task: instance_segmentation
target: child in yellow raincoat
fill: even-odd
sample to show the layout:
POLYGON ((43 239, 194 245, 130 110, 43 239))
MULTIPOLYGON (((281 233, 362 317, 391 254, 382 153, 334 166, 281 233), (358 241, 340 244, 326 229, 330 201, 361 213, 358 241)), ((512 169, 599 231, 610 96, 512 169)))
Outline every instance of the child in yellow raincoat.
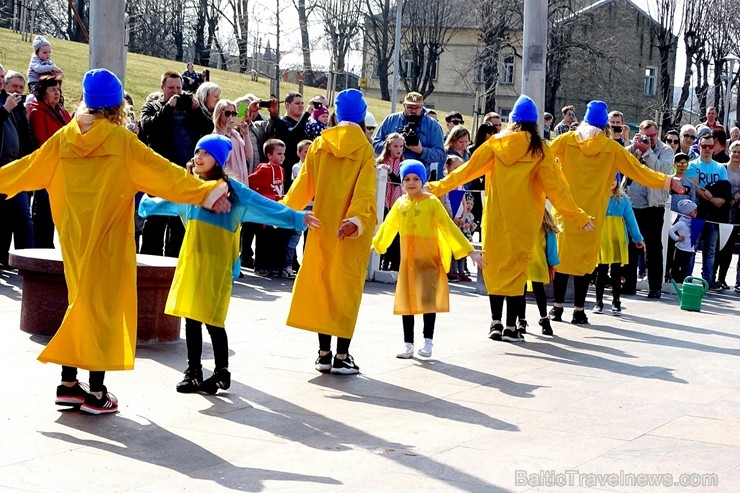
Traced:
POLYGON ((450 217, 443 205, 437 198, 423 190, 426 174, 425 166, 417 160, 409 159, 401 163, 400 174, 405 194, 396 201, 373 239, 372 246, 378 253, 384 254, 398 232, 401 248, 401 262, 395 295, 394 314, 402 315, 404 334, 404 347, 396 357, 406 359, 413 357, 414 347, 414 315, 423 313, 424 329, 424 344, 417 354, 429 358, 432 354, 434 327, 437 312, 449 312, 449 291, 446 273, 449 268, 451 255, 458 259, 469 255, 480 267, 482 262, 480 252, 475 251, 470 243, 450 217))
POLYGON ((176 390, 181 393, 205 392, 214 395, 219 389, 228 390, 231 380, 228 365, 228 338, 224 327, 232 290, 232 281, 239 277, 240 269, 239 244, 240 231, 242 222, 252 222, 302 231, 309 225, 317 225, 318 221, 309 214, 294 211, 253 191, 237 180, 228 180, 223 167, 232 149, 232 141, 223 135, 210 134, 200 139, 195 147, 195 156, 188 166, 193 174, 203 179, 225 179, 230 186, 232 206, 229 214, 214 214, 198 206, 173 203, 162 199, 145 196, 140 203, 139 212, 142 217, 154 215, 179 216, 187 226, 171 289, 165 307, 166 314, 185 318, 188 367, 181 382, 177 383, 176 390), (211 338, 215 362, 215 371, 204 381, 201 362, 202 348, 202 324, 205 324, 211 338))
POLYGON ((584 120, 574 132, 567 132, 551 142, 550 148, 562 166, 562 172, 570 186, 576 203, 594 215, 594 234, 586 234, 569 224, 562 223, 569 216, 555 204, 554 216, 561 230, 558 240, 558 249, 561 262, 556 271, 554 282, 554 305, 549 314, 551 320, 562 321, 563 307, 569 276, 574 275, 574 310, 571 324, 588 324, 584 308, 591 273, 598 262, 601 233, 604 223, 610 194, 608 190, 617 171, 649 188, 672 188, 678 193, 684 193, 684 189, 679 180, 653 170, 643 165, 619 143, 608 136, 608 111, 606 103, 592 100, 588 105, 584 120))
POLYGON ((133 368, 137 333, 136 284, 136 263, 134 237, 134 197, 138 190, 177 201, 201 204, 221 212, 229 211, 226 183, 200 181, 152 151, 139 141, 135 134, 125 129, 125 110, 122 85, 115 75, 103 68, 86 72, 82 80, 84 105, 70 123, 51 137, 42 147, 30 155, 0 168, 0 191, 11 196, 26 190, 46 189, 49 194, 53 219, 58 229, 68 291, 69 306, 60 327, 39 357, 40 361, 62 364, 62 383, 57 388, 56 403, 60 405, 79 405, 81 410, 94 414, 117 412, 118 401, 103 385, 105 370, 128 370, 133 368), (77 367, 90 370, 90 389, 77 381, 77 367))
POLYGON ((483 219, 482 223, 483 249, 490 256, 483 274, 491 305, 492 317, 489 338, 511 342, 523 342, 516 328, 516 319, 524 302, 523 292, 536 238, 541 225, 546 195, 575 226, 589 230, 591 217, 576 205, 571 196, 569 188, 547 145, 542 141, 537 127, 538 111, 535 104, 529 97, 522 95, 516 102, 511 114, 512 127, 503 133, 495 135, 476 149, 469 161, 439 182, 429 183, 429 191, 439 196, 486 173, 483 219), (507 303, 506 329, 501 322, 505 298, 507 303))
POLYGON ((353 335, 363 289, 370 252, 370 244, 376 221, 376 170, 373 150, 365 135, 364 122, 367 106, 360 91, 348 88, 337 95, 335 113, 338 125, 325 130, 311 145, 299 174, 282 202, 293 210, 303 210, 315 197, 313 211, 323 225, 322 229, 309 233, 304 255, 304 261, 294 284, 292 300, 287 325, 319 333, 319 356, 314 366, 318 371, 339 374, 358 374, 359 370, 348 350, 353 335), (337 354, 332 360, 331 335, 337 336, 337 354))

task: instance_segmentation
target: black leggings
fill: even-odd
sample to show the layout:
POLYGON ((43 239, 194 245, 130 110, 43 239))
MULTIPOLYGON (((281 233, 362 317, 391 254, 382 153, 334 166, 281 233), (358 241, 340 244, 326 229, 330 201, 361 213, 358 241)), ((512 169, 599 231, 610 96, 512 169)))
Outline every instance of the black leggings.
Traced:
POLYGON ((506 322, 506 327, 515 327, 517 318, 523 311, 522 305, 526 304, 524 296, 513 296, 489 295, 489 301, 491 309, 492 320, 502 320, 504 299, 506 302, 507 307, 506 322))
MULTIPOLYGON (((202 367, 201 361, 202 349, 202 323, 196 320, 186 318, 186 341, 188 357, 188 367, 194 369, 202 367)), ((224 328, 206 324, 211 339, 215 362, 215 370, 228 368, 228 339, 224 328)))
MULTIPOLYGON (((573 276, 574 280, 574 306, 577 308, 584 308, 587 293, 591 275, 587 274, 582 276, 573 276)), ((554 299, 555 303, 563 304, 565 300, 565 296, 567 288, 568 280, 570 275, 556 272, 553 283, 554 283, 554 299)))
MULTIPOLYGON (((319 342, 319 347, 320 351, 331 351, 331 335, 325 334, 318 334, 319 342)), ((351 342, 351 339, 337 337, 337 354, 348 354, 349 347, 351 342)))
MULTIPOLYGON (((104 388, 104 383, 105 371, 90 371, 89 382, 90 392, 101 392, 104 388)), ((61 378, 63 382, 73 382, 77 381, 77 376, 78 370, 76 367, 62 366, 61 378)))
MULTIPOLYGON (((403 315, 402 319, 404 334, 404 342, 414 344, 414 315, 403 315)), ((427 313, 423 315, 423 335, 425 339, 433 339, 435 322, 436 318, 436 313, 427 313)))
MULTIPOLYGON (((540 318, 544 318, 547 317, 547 298, 544 287, 544 283, 538 282, 532 282, 532 290, 534 294, 539 313, 540 318)), ((524 291, 525 295, 525 299, 521 306, 521 311, 519 316, 519 320, 526 320, 526 286, 524 291)))
POLYGON ((613 301, 619 301, 621 292, 621 263, 614 263, 612 264, 599 264, 597 267, 597 273, 595 286, 596 296, 596 301, 600 303, 603 302, 603 295, 606 283, 609 278, 609 270, 611 267, 611 275, 612 297, 613 301))

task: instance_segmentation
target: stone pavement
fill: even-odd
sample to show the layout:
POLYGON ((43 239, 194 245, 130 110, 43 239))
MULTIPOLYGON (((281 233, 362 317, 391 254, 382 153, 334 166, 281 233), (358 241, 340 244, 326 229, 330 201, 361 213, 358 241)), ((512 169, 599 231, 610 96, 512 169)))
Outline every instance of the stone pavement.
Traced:
MULTIPOLYGON (((736 292, 707 295, 702 313, 680 311, 675 296, 648 302, 644 293, 623 299, 624 316, 589 315, 592 325, 581 327, 555 322, 556 338, 541 337, 534 326, 521 346, 486 339, 490 316, 487 299, 474 293, 473 285, 452 285, 452 313, 439 315, 432 359, 399 360, 394 357, 402 342, 401 318, 392 315, 393 285, 367 284, 351 350, 363 373, 358 376, 319 375, 313 368, 317 347, 316 335, 284 326, 290 299, 291 281, 267 280, 248 274, 236 284, 227 323, 231 353, 232 388, 215 396, 177 394, 174 387, 186 365, 184 341, 139 347, 135 372, 109 372, 106 383, 120 401, 119 414, 95 417, 58 409, 53 403, 60 367, 38 363, 36 357, 48 339, 29 336, 18 329, 22 281, 13 272, 0 271, 0 355, 5 375, 0 433, 0 492, 205 492, 234 491, 349 492, 579 492, 584 491, 639 492, 740 492, 740 324, 736 323, 740 297, 736 292), (681 488, 679 481, 706 485, 681 488)), ((213 363, 207 334, 204 351, 206 369, 213 363)), ((537 320, 535 306, 529 303, 530 322, 537 320)))

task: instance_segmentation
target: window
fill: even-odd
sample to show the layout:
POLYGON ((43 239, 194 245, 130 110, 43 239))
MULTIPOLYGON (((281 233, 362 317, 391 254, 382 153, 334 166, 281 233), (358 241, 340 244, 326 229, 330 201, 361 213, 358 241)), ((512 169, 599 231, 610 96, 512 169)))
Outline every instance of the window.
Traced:
POLYGON ((511 111, 511 108, 500 108, 498 113, 501 117, 502 122, 508 122, 509 120, 510 115, 511 111))
POLYGON ((657 71, 656 67, 646 67, 645 71, 644 92, 644 96, 651 97, 656 96, 657 88, 657 71))
POLYGON ((401 68, 402 74, 405 78, 409 79, 414 77, 414 65, 413 54, 408 53, 403 56, 401 63, 401 68))
POLYGON ((502 67, 500 73, 500 82, 503 84, 510 85, 514 84, 514 55, 508 55, 503 58, 502 67))
POLYGON ((482 60, 477 62, 474 74, 474 84, 485 84, 485 64, 482 60))

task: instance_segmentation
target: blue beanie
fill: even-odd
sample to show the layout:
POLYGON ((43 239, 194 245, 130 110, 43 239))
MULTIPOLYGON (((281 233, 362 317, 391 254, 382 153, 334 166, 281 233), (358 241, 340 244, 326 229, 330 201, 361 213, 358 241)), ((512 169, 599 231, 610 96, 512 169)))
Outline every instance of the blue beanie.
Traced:
POLYGON ((338 122, 347 121, 359 124, 365 120, 367 105, 361 92, 356 89, 347 89, 338 93, 335 102, 335 115, 338 122))
POLYGON ((122 85, 120 81, 116 75, 106 69, 94 69, 87 72, 83 77, 82 83, 83 89, 83 100, 87 108, 94 109, 114 107, 122 102, 124 95, 122 85))
POLYGON ((196 145, 195 150, 202 149, 208 152, 216 161, 219 165, 223 167, 233 147, 231 140, 223 135, 214 134, 210 134, 201 138, 196 145))
POLYGON ((510 117, 511 121, 515 123, 532 122, 536 123, 538 121, 539 113, 533 100, 529 97, 525 95, 520 95, 513 107, 510 117))
POLYGON ((421 180, 423 185, 426 181, 426 168, 420 161, 412 159, 408 159, 400 162, 400 174, 402 181, 408 174, 412 173, 418 176, 421 180))
POLYGON ((598 127, 605 127, 608 123, 608 112, 606 102, 595 100, 588 103, 584 119, 590 125, 598 127))

